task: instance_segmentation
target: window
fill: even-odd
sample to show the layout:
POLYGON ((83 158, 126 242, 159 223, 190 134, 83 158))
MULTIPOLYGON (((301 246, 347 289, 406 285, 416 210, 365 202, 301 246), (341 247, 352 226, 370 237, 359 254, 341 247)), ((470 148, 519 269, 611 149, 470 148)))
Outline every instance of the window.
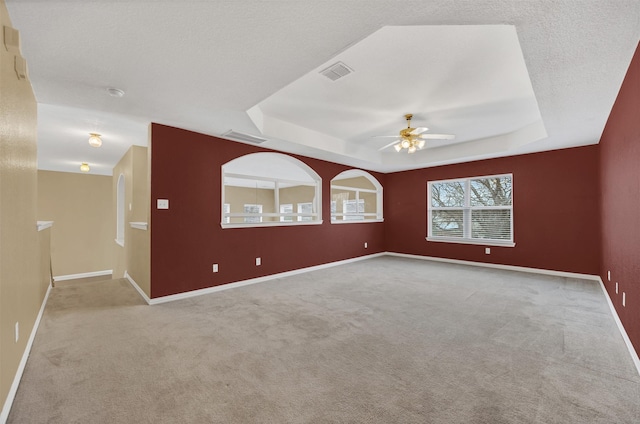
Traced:
POLYGON ((373 222, 382 221, 383 217, 382 212, 382 185, 370 174, 361 170, 348 170, 335 177, 331 182, 331 215, 332 223, 357 222, 373 222))
POLYGON ((124 246, 125 238, 125 178, 123 174, 120 174, 117 181, 116 194, 116 220, 117 218, 116 227, 116 243, 120 245, 120 246, 124 246))
POLYGON ((343 220, 364 220, 365 203, 364 199, 355 199, 351 200, 343 200, 343 209, 344 213, 343 220))
POLYGON ((223 183, 221 200, 222 206, 221 227, 226 228, 254 226, 293 225, 321 224, 321 179, 309 166, 297 159, 283 154, 266 152, 246 155, 233 160, 223 165, 222 170, 223 183))
POLYGON ((244 223, 251 223, 262 222, 262 215, 263 205, 259 204, 244 204, 243 209, 244 215, 244 223))
POLYGON ((298 214, 297 219, 299 221, 308 221, 312 220, 313 210, 313 203, 309 202, 305 202, 307 203, 298 203, 297 206, 297 210, 298 214))
POLYGON ((229 223, 230 218, 228 216, 230 212, 230 204, 228 203, 224 203, 223 206, 223 222, 225 223, 229 223))
POLYGON ((280 221, 283 222, 292 222, 293 220, 293 205, 291 204, 281 204, 280 207, 280 221))
POLYGON ((437 241, 491 245, 514 246, 513 233, 512 174, 503 175, 467 178, 453 180, 433 181, 428 183, 428 230, 427 241, 437 241))

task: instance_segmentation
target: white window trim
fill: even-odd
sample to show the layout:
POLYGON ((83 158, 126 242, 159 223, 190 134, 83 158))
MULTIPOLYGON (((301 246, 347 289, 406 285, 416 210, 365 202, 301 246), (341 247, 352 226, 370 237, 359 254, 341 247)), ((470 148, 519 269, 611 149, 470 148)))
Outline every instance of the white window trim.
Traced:
MULTIPOLYGON (((440 242, 489 246, 506 247, 515 247, 514 234, 514 215, 513 211, 514 197, 514 188, 513 174, 508 174, 486 175, 461 178, 429 181, 427 184, 427 235, 426 240, 430 242, 440 242), (470 237, 464 237, 460 238, 454 237, 437 237, 431 236, 432 230, 432 224, 431 187, 432 183, 460 182, 463 181, 465 185, 465 206, 448 208, 439 207, 435 210, 480 210, 484 209, 491 210, 495 210, 502 209, 511 211, 510 220, 511 240, 482 239, 475 239, 470 237), (483 207, 478 207, 466 206, 470 204, 470 181, 478 179, 498 178, 507 177, 511 178, 512 189, 511 198, 511 206, 483 207)), ((471 223, 466 221, 471 219, 471 214, 465 214, 465 232, 471 231, 471 223)))

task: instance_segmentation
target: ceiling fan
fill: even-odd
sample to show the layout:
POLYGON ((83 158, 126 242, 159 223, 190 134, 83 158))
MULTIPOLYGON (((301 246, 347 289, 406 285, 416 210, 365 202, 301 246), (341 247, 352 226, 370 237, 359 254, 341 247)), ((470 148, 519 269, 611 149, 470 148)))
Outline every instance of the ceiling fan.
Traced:
POLYGON ((426 139, 438 139, 447 140, 454 139, 456 135, 446 134, 423 134, 429 129, 425 127, 411 128, 411 120, 414 114, 406 114, 405 118, 407 121, 407 128, 400 130, 399 135, 389 136, 375 136, 378 137, 393 137, 397 139, 379 149, 381 151, 390 147, 393 146, 397 152, 401 152, 405 148, 409 154, 411 154, 424 147, 426 139))

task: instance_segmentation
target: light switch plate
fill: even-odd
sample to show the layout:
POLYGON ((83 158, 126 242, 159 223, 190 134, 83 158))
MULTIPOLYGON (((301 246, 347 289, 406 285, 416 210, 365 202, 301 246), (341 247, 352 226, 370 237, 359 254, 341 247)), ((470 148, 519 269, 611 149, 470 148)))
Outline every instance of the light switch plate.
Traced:
POLYGON ((167 199, 157 199, 157 209, 169 209, 169 200, 167 199))

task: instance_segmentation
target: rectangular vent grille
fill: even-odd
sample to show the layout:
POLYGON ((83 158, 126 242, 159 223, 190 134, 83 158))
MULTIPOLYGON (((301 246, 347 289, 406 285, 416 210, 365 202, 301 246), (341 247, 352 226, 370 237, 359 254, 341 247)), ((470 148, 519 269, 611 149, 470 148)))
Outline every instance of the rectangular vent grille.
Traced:
POLYGON ((338 62, 323 70, 319 73, 334 81, 335 81, 353 72, 354 71, 342 62, 338 62))
POLYGON ((222 137, 230 139, 237 141, 247 142, 255 144, 260 144, 268 141, 268 139, 244 133, 239 132, 232 130, 230 130, 221 135, 222 137))

